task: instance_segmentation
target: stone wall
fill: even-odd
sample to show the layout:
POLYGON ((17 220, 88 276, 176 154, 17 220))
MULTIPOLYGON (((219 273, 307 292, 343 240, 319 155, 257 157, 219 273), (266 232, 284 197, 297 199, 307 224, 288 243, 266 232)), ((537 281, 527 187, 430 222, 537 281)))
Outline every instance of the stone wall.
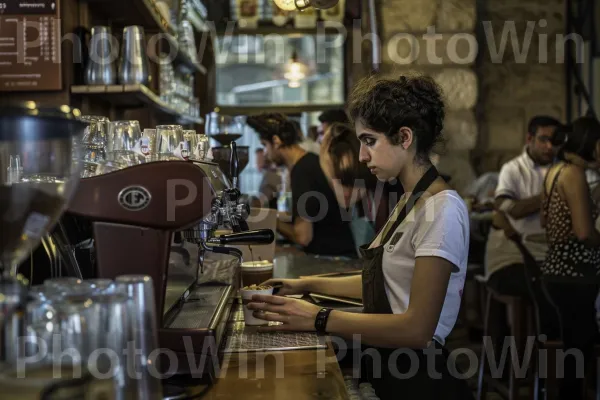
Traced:
POLYGON ((497 170, 502 163, 522 150, 529 119, 536 114, 546 114, 564 121, 566 98, 565 67, 563 60, 563 40, 565 7, 563 0, 505 0, 501 1, 485 0, 481 6, 479 23, 481 27, 480 41, 484 41, 478 69, 481 85, 480 117, 481 127, 475 159, 481 171, 497 170), (503 33, 507 39, 504 55, 500 52, 503 33), (516 34, 508 35, 512 30, 516 34))
POLYGON ((412 72, 429 74, 440 84, 446 96, 447 114, 444 131, 446 144, 437 164, 439 171, 452 177, 451 183, 461 192, 476 177, 469 158, 471 150, 476 147, 479 130, 475 112, 478 101, 479 84, 475 68, 477 42, 475 34, 476 20, 476 7, 475 0, 381 0, 381 19, 383 74, 394 76, 412 72))
POLYGON ((564 6, 561 0, 380 0, 380 7, 383 59, 382 73, 395 76, 412 71, 430 73, 441 85, 446 92, 448 113, 445 129, 447 144, 445 152, 440 158, 439 169, 450 175, 459 190, 471 181, 477 173, 498 170, 501 164, 520 152, 524 144, 527 122, 534 114, 545 114, 564 119, 565 94, 564 65, 562 58, 563 40, 557 36, 564 31, 564 6), (501 51, 503 32, 506 36, 504 53, 501 51))

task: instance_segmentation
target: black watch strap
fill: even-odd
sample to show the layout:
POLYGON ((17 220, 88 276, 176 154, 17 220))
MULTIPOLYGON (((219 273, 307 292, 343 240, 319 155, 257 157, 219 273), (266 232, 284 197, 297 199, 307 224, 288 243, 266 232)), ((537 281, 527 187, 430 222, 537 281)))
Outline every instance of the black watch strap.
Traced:
POLYGON ((331 313, 332 309, 324 308, 322 308, 318 313, 315 320, 315 329, 317 333, 323 334, 327 333, 326 330, 329 314, 331 313))

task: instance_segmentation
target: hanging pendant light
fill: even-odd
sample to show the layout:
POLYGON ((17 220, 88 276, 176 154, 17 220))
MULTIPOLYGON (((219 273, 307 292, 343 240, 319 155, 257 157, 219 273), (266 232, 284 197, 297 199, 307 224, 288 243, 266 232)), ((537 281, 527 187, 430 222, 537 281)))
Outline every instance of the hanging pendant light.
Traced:
POLYGON ((284 78, 288 80, 288 86, 292 88, 296 88, 300 87, 300 81, 306 78, 308 69, 306 65, 299 60, 298 54, 295 49, 291 58, 285 69, 284 78))
POLYGON ((334 7, 338 4, 339 0, 274 0, 275 3, 280 9, 288 11, 303 10, 311 6, 317 9, 326 9, 334 7))

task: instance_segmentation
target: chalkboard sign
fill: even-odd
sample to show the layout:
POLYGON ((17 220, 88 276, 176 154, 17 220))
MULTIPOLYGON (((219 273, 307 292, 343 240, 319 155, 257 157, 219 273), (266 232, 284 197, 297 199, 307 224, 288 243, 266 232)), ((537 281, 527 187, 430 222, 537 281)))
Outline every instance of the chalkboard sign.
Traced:
POLYGON ((62 90, 61 50, 60 0, 0 0, 0 91, 39 91, 62 90))

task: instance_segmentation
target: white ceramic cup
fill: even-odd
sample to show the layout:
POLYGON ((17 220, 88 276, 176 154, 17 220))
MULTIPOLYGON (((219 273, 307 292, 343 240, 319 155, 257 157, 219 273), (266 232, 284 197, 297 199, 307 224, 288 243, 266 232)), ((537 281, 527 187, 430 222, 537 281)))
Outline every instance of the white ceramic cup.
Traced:
POLYGON ((253 326, 268 325, 268 321, 256 318, 253 316, 254 310, 249 310, 247 305, 252 301, 252 296, 257 295, 273 295, 273 286, 268 289, 264 290, 250 290, 242 288, 240 291, 241 292, 245 324, 249 326, 253 326))

